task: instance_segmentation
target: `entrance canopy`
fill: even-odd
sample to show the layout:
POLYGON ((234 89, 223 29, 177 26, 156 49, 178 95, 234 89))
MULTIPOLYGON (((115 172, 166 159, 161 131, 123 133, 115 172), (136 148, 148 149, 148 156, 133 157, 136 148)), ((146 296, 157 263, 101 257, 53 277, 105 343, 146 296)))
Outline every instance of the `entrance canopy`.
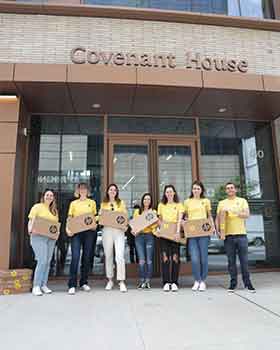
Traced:
POLYGON ((244 73, 218 72, 210 72, 198 70, 150 68, 103 66, 87 64, 21 64, 0 64, 0 95, 15 94, 22 97, 29 112, 33 113, 64 114, 105 114, 156 115, 169 115, 224 118, 230 118, 260 120, 274 120, 280 115, 280 76, 256 75, 244 73))

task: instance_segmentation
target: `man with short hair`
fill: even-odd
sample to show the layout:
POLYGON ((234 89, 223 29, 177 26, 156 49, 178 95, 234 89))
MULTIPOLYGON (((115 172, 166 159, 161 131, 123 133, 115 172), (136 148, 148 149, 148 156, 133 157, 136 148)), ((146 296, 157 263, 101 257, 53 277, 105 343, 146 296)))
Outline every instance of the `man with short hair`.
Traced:
POLYGON ((218 204, 216 220, 216 227, 220 229, 220 214, 225 214, 225 248, 228 260, 228 270, 231 278, 228 290, 230 292, 234 292, 237 287, 238 279, 236 260, 237 254, 239 258, 243 282, 246 289, 254 294, 255 290, 251 282, 248 267, 248 241, 246 231, 245 221, 250 215, 248 203, 246 199, 237 196, 237 191, 236 186, 233 182, 228 182, 225 187, 227 198, 219 202, 218 204))

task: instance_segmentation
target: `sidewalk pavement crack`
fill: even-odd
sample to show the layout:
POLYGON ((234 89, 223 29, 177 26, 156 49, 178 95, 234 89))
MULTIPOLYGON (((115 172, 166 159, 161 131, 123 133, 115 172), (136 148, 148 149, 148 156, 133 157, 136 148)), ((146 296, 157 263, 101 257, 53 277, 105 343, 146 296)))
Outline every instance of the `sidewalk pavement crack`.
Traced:
MULTIPOLYGON (((135 324, 138 335, 142 344, 143 350, 146 350, 146 346, 143 336, 140 325, 137 319, 137 316, 135 319, 135 324)), ((133 316, 138 314, 133 309, 133 305, 134 304, 130 303, 130 308, 133 316)))
MULTIPOLYGON (((250 303, 254 305, 260 309, 280 319, 280 314, 266 307, 261 305, 242 295, 237 292, 233 293, 233 294, 244 300, 245 300, 250 303)), ((223 289, 226 289, 223 285, 219 284, 223 289)))

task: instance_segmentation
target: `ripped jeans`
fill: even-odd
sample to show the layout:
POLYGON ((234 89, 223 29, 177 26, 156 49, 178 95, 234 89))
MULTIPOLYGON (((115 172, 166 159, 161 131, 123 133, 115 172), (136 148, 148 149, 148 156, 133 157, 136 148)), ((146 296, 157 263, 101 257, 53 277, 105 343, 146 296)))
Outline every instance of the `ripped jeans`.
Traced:
POLYGON ((166 283, 174 283, 178 285, 178 281, 180 262, 180 247, 179 243, 162 238, 160 238, 161 255, 162 267, 162 279, 163 285, 166 283))
POLYGON ((139 262, 139 277, 141 282, 150 281, 152 277, 153 271, 153 266, 154 244, 154 238, 153 234, 147 233, 140 233, 140 234, 136 236, 135 241, 136 248, 138 256, 139 262))

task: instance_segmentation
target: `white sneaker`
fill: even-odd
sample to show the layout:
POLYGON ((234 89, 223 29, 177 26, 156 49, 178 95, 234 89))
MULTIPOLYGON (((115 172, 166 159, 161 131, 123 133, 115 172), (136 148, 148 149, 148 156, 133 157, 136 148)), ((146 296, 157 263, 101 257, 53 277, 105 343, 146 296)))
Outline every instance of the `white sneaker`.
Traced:
POLYGON ((119 283, 119 288, 121 292, 127 292, 127 288, 124 282, 123 281, 119 283))
POLYGON ((112 280, 109 280, 106 285, 105 290, 109 291, 113 289, 114 284, 112 280))
POLYGON ((179 289, 176 283, 172 283, 171 288, 172 292, 177 292, 179 289))
POLYGON ((170 290, 170 284, 169 283, 165 283, 165 285, 163 287, 163 291, 165 292, 169 292, 170 290))
POLYGON ((41 291, 45 294, 51 294, 52 292, 52 290, 50 289, 45 285, 41 287, 41 291))
POLYGON ((69 287, 68 294, 71 295, 75 295, 76 289, 75 291, 75 287, 71 287, 70 289, 69 287))
POLYGON ((32 293, 34 296, 42 296, 43 294, 40 287, 39 286, 35 286, 34 288, 33 286, 32 293))
POLYGON ((192 289, 194 291, 198 291, 199 287, 200 287, 200 283, 197 281, 195 281, 193 286, 192 289))
POLYGON ((203 292, 206 291, 207 288, 205 282, 203 281, 201 281, 199 287, 199 291, 203 292))
POLYGON ((92 289, 86 284, 85 283, 82 287, 81 285, 81 289, 86 292, 88 292, 92 289))

